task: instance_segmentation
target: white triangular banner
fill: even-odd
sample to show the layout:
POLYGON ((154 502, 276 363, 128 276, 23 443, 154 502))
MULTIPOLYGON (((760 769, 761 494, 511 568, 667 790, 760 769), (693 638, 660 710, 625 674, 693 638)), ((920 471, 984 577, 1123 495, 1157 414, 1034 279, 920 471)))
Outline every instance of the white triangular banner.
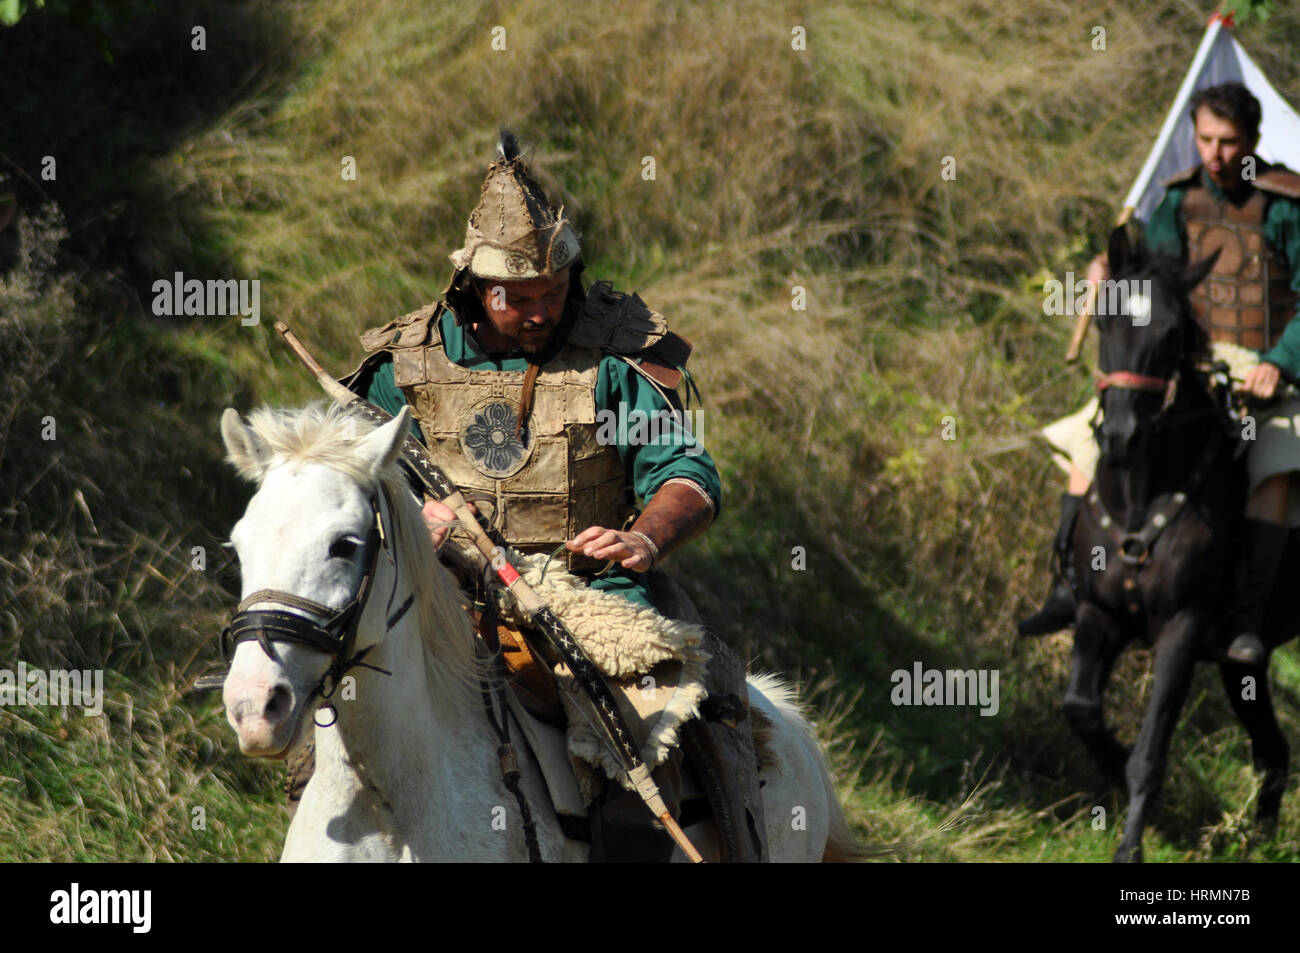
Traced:
POLYGON ((1125 208, 1133 207, 1136 218, 1146 221, 1163 196, 1162 180, 1199 163, 1199 158, 1193 140, 1194 128, 1189 113, 1191 98, 1199 89, 1235 80, 1242 82, 1260 100, 1262 120, 1257 154, 1266 161, 1282 163, 1300 172, 1300 115, 1274 88, 1216 15, 1207 29, 1190 69, 1181 86, 1154 146, 1124 202, 1125 208))

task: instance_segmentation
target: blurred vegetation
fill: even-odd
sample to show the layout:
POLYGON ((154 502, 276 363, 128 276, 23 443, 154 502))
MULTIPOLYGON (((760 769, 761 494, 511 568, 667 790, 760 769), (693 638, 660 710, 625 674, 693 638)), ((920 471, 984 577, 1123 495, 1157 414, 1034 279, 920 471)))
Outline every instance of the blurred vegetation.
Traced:
MULTIPOLYGON (((7 371, 0 392, 0 664, 108 666, 107 717, 28 708, 0 708, 0 856, 27 859, 273 859, 287 823, 274 768, 242 760, 216 700, 179 694, 217 656, 216 635, 237 598, 237 571, 219 545, 250 494, 222 464, 217 422, 221 408, 304 404, 316 388, 273 338, 271 321, 287 320, 339 374, 358 361, 357 332, 438 297, 501 124, 514 127, 583 233, 589 275, 638 292, 697 347, 691 366, 705 393, 706 440, 724 475, 724 516, 673 561, 718 630, 762 666, 795 674, 819 705, 855 820, 865 838, 902 841, 907 859, 1108 860, 1115 847, 1123 800, 1108 790, 1060 715, 1070 637, 1016 644, 1013 623, 1041 598, 1060 482, 1034 431, 1086 397, 1089 372, 1060 362, 1072 321, 1042 316, 1042 280, 1081 267, 1099 247, 1191 58, 1209 12, 1182 0, 1083 9, 1064 0, 827 5, 805 13, 782 3, 624 3, 598 16, 576 3, 484 3, 473 9, 425 0, 238 2, 109 3, 87 7, 47 1, 1 31, 0 197, 13 196, 19 214, 0 240, 0 350, 7 371), (260 278, 262 324, 153 317, 151 283, 179 271, 188 277, 260 278), (892 706, 890 673, 912 666, 999 669, 1000 712, 892 706), (807 49, 791 49, 793 27, 806 28, 807 49), (1106 50, 1093 50, 1093 26, 1106 27, 1106 50), (207 830, 193 830, 192 808, 205 807, 207 830), (505 27, 505 51, 490 48, 494 26, 505 27), (57 421, 57 441, 40 439, 46 417, 57 421), (642 179, 643 156, 655 157, 656 179, 642 179), (792 309, 794 287, 806 289, 807 310, 792 309), (42 178, 44 156, 56 158, 57 178, 42 178), (357 180, 339 175, 350 155, 357 180)), ((1209 668, 1197 674, 1146 853, 1149 859, 1300 860, 1300 806, 1292 789, 1272 840, 1250 829, 1255 790, 1247 741, 1209 668)), ((1300 99, 1300 13, 1278 8, 1239 36, 1282 93, 1300 99)), ((1148 653, 1133 651, 1117 669, 1107 705, 1123 737, 1133 738, 1150 682, 1148 653)), ((1300 665, 1293 645, 1274 658, 1277 703, 1287 737, 1298 737, 1300 665)))

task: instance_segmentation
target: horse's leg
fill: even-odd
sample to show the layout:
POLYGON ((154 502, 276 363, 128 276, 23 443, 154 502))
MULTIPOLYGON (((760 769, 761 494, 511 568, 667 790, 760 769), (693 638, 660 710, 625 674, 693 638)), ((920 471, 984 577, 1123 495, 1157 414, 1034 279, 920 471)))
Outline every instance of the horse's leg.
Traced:
POLYGON ((1106 684, 1116 659, 1124 644, 1124 639, 1111 618, 1091 603, 1082 603, 1078 613, 1070 679, 1063 705, 1068 722, 1090 752, 1103 773, 1119 787, 1124 784, 1124 768, 1129 753, 1105 725, 1102 698, 1106 684))
POLYGON ((1276 719, 1268 683, 1268 657, 1252 666, 1225 660, 1220 663, 1220 673, 1230 704, 1251 738, 1254 767, 1263 777, 1256 815, 1258 821, 1267 827, 1276 825, 1287 780, 1289 764, 1289 747, 1276 719))
POLYGON ((1203 615, 1197 610, 1184 610, 1163 626, 1155 641, 1155 670, 1150 702, 1127 766, 1129 807, 1122 840, 1115 857, 1116 862, 1140 861, 1142 834, 1163 782, 1170 742, 1189 689, 1195 664, 1197 639, 1203 631, 1203 615))

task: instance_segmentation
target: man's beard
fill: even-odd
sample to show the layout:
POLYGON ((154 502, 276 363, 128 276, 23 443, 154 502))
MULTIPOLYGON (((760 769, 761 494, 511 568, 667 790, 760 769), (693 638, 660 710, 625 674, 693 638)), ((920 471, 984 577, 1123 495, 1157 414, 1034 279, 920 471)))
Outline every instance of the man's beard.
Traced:
POLYGON ((554 329, 547 329, 545 333, 526 336, 521 334, 516 336, 515 341, 520 351, 531 356, 543 353, 550 345, 554 337, 554 329))

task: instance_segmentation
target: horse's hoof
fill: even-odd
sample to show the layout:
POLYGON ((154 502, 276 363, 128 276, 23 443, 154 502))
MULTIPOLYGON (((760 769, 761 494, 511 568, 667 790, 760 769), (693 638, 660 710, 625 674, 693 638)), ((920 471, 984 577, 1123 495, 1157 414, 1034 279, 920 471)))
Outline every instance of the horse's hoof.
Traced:
POLYGON ((1115 856, 1113 862, 1116 863, 1143 863, 1143 857, 1142 847, 1139 845, 1133 848, 1120 847, 1115 856))

